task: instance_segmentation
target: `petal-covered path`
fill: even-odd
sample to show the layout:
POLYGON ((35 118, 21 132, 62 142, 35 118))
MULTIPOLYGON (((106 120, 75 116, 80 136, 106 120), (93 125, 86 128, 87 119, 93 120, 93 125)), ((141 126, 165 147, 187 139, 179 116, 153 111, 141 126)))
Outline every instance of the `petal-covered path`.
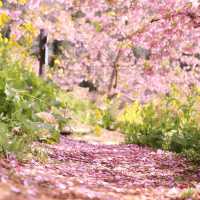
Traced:
MULTIPOLYGON (((179 199, 185 188, 192 187, 199 188, 198 182, 200 181, 198 172, 194 173, 190 163, 187 164, 185 160, 171 153, 166 153, 160 150, 154 151, 148 148, 140 147, 136 145, 117 145, 89 144, 85 142, 73 140, 63 136, 60 143, 56 145, 45 145, 50 158, 48 162, 44 164, 33 161, 25 164, 21 164, 14 161, 8 163, 4 160, 1 160, 0 167, 1 182, 0 185, 0 200, 30 200, 34 199, 45 200, 69 199, 92 200, 115 200, 156 199, 160 200, 165 199, 179 199)), ((196 192, 195 199, 200 199, 200 195, 196 192)))

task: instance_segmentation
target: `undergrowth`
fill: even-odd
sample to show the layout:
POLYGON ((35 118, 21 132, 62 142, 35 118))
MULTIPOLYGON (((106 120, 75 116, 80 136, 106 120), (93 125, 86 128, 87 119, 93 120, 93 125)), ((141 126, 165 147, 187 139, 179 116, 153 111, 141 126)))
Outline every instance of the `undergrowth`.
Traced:
POLYGON ((131 105, 127 106, 123 114, 119 119, 121 128, 126 135, 126 139, 127 143, 134 143, 142 145, 147 145, 154 148, 162 148, 162 149, 184 154, 188 158, 193 161, 200 161, 200 89, 194 86, 188 90, 184 90, 173 85, 170 92, 166 95, 162 95, 155 99, 143 105, 136 101, 131 105))
POLYGON ((12 153, 19 157, 23 157, 23 155, 30 151, 31 146, 30 146, 33 141, 43 141, 51 143, 59 140, 59 130, 61 123, 65 120, 55 111, 59 108, 61 108, 66 105, 61 103, 57 95, 58 91, 57 87, 49 81, 42 80, 33 73, 26 69, 27 68, 19 58, 14 54, 12 54, 13 41, 0 37, 0 153, 5 156, 7 156, 12 153), (36 114, 43 111, 51 112, 54 107, 55 114, 55 118, 58 118, 58 125, 53 124, 42 121, 36 114))

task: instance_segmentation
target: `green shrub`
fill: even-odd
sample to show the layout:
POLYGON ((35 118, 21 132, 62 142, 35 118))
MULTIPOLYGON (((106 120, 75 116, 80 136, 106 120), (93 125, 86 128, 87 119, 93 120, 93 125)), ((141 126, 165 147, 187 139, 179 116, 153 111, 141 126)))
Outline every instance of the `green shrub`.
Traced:
POLYGON ((51 83, 41 79, 31 72, 24 68, 27 68, 19 58, 12 54, 12 41, 4 40, 0 35, 0 152, 6 156, 9 152, 14 152, 18 156, 22 155, 30 149, 30 145, 32 141, 37 140, 48 142, 55 142, 59 140, 59 131, 58 127, 43 121, 37 117, 36 113, 43 111, 51 111, 52 107, 56 108, 62 105, 57 98, 58 89, 51 83))
POLYGON ((185 189, 181 192, 180 197, 181 199, 185 200, 189 199, 193 200, 198 198, 197 195, 198 195, 197 192, 195 188, 188 188, 186 189, 185 189))
POLYGON ((68 112, 68 116, 70 116, 70 123, 74 124, 79 123, 91 125, 95 125, 96 124, 95 113, 96 106, 93 104, 88 100, 83 100, 85 99, 80 100, 73 92, 71 93, 69 93, 59 92, 57 96, 59 97, 59 101, 62 102, 62 106, 67 108, 68 112))
POLYGON ((106 98, 105 98, 100 106, 96 108, 95 117, 98 125, 106 129, 108 129, 113 130, 117 128, 117 117, 119 113, 119 104, 120 102, 118 97, 111 100, 106 98))
POLYGON ((127 106, 123 114, 119 118, 121 130, 126 134, 126 139, 128 143, 134 143, 142 145, 147 145, 154 148, 161 148, 165 150, 176 151, 174 152, 182 153, 187 156, 190 160, 200 161, 200 102, 200 91, 198 87, 193 87, 187 90, 182 90, 173 85, 168 95, 161 95, 157 98, 143 105, 136 101, 131 105, 127 106))

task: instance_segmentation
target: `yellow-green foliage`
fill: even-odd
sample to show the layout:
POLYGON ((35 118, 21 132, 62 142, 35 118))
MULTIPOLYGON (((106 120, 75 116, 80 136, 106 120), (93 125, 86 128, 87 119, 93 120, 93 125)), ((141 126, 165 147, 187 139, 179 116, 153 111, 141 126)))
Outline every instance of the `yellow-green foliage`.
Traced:
MULTIPOLYGON (((0 15, 0 28, 2 28, 10 19, 10 17, 4 12, 3 11, 0 15)), ((2 3, 1 1, 0 5, 0 7, 2 3)))
POLYGON ((188 189, 185 189, 181 192, 180 197, 181 199, 185 200, 189 199, 194 200, 198 198, 198 193, 195 188, 186 188, 188 189))
POLYGON ((38 77, 33 73, 25 69, 25 66, 14 49, 18 47, 17 43, 1 36, 0 37, 0 134, 0 153, 6 155, 11 152, 15 152, 18 156, 28 152, 27 150, 30 144, 33 140, 40 140, 48 142, 56 142, 59 138, 59 131, 57 127, 49 123, 45 123, 38 118, 36 114, 43 111, 50 111, 51 107, 60 107, 56 101, 57 88, 53 84, 43 80, 38 77), (45 130, 45 137, 39 130, 45 130))
POLYGON ((132 123, 139 124, 143 123, 143 120, 141 115, 142 109, 142 105, 137 101, 136 101, 131 105, 127 106, 124 113, 119 117, 119 121, 123 122, 132 123))
POLYGON ((32 23, 28 22, 29 23, 25 23, 21 25, 21 31, 23 32, 23 36, 20 41, 21 44, 26 47, 29 48, 32 46, 34 38, 36 37, 37 31, 36 27, 34 27, 32 23))
POLYGON ((27 0, 17 0, 17 3, 21 5, 25 5, 27 2, 27 0))
POLYGON ((65 93, 61 91, 57 94, 57 100, 60 102, 62 102, 62 106, 67 108, 69 112, 68 112, 67 116, 70 116, 71 118, 71 123, 77 123, 90 124, 92 125, 96 124, 95 111, 95 105, 90 102, 91 101, 85 100, 81 100, 78 98, 72 93, 65 93))
POLYGON ((119 97, 117 97, 111 100, 107 99, 104 99, 104 104, 103 108, 99 108, 99 110, 100 116, 98 121, 99 125, 103 127, 103 128, 110 129, 116 129, 117 127, 117 117, 119 113, 119 106, 120 100, 119 102, 119 97))
POLYGON ((123 114, 119 117, 118 122, 119 120, 121 128, 124 132, 128 143, 135 143, 143 145, 146 145, 157 148, 161 148, 167 150, 175 151, 179 153, 183 153, 191 159, 194 160, 200 160, 200 101, 200 89, 196 87, 193 87, 187 90, 185 89, 179 88, 174 85, 172 85, 170 92, 166 95, 159 96, 155 99, 146 104, 143 105, 136 101, 131 105, 127 106, 123 114))

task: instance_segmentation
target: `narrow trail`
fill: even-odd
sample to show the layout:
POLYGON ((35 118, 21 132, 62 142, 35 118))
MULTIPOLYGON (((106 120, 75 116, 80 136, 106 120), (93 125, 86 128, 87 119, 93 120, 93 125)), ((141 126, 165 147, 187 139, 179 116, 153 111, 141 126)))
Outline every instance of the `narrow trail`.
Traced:
MULTIPOLYGON (((182 158, 171 153, 167 153, 160 150, 154 151, 151 149, 134 145, 118 145, 90 144, 86 142, 73 140, 66 137, 62 136, 59 144, 55 145, 45 145, 49 155, 49 160, 46 164, 39 163, 33 160, 31 162, 23 164, 13 161, 8 163, 5 159, 0 161, 0 175, 1 179, 0 186, 0 200, 50 200, 64 199, 97 200, 124 200, 147 199, 151 200, 174 199, 178 199, 176 191, 197 185, 200 180, 198 173, 193 172, 189 164, 182 158)), ((200 199, 200 194, 197 198, 200 199)))

